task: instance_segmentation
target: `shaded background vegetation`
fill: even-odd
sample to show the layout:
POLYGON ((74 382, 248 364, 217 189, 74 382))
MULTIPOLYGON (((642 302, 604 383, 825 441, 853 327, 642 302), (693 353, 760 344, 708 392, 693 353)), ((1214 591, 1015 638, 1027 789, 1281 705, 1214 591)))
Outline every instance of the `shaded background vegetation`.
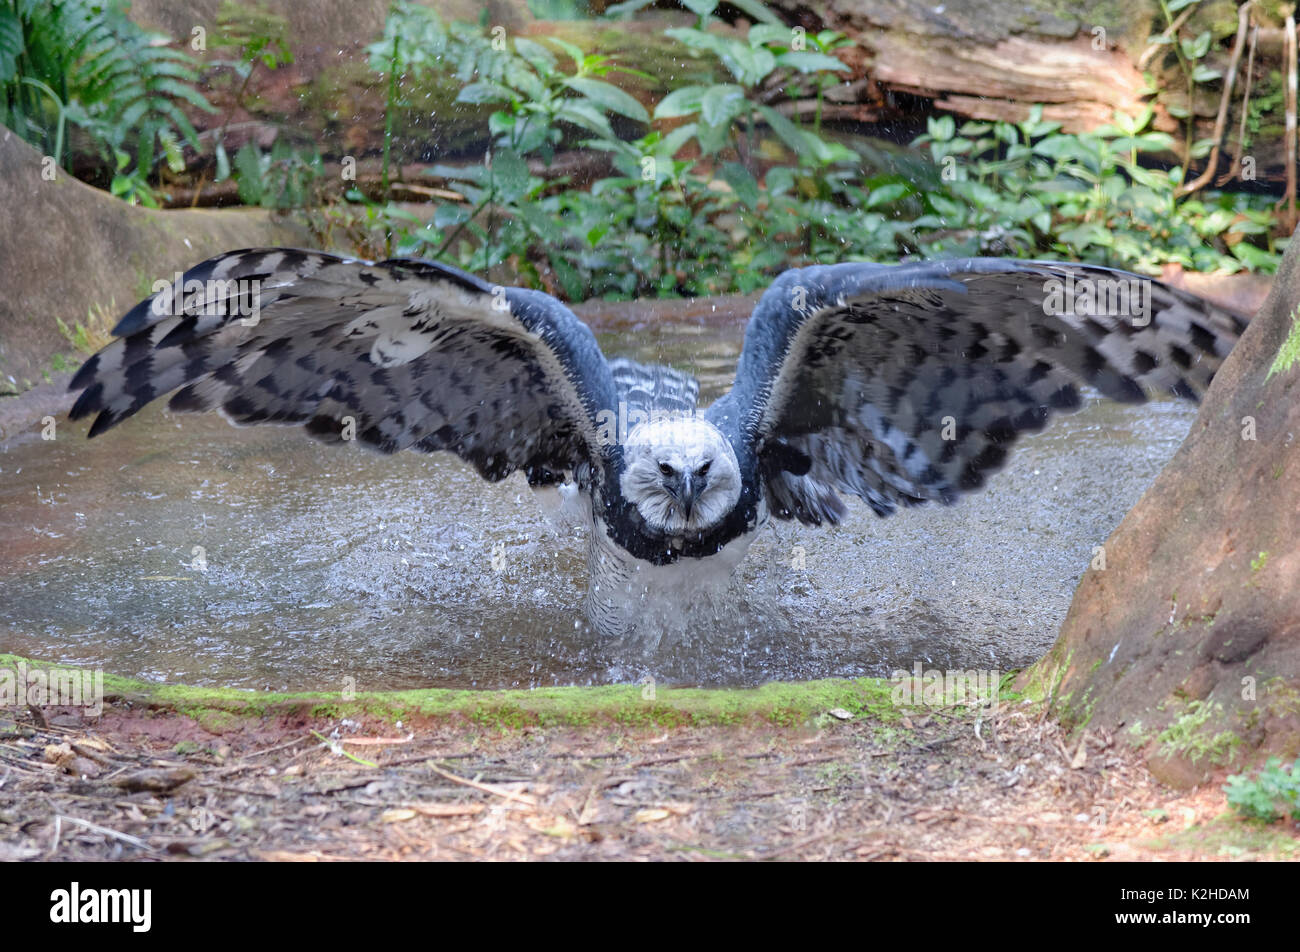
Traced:
MULTIPOLYGON (((349 65, 304 78, 288 16, 257 4, 223 0, 211 18, 174 16, 172 36, 143 28, 121 0, 8 0, 0 5, 0 120, 79 177, 146 206, 245 203, 283 209, 310 225, 320 245, 372 257, 411 255, 434 258, 567 298, 697 295, 758 289, 787 267, 816 262, 985 254, 1066 257, 1154 273, 1169 265, 1199 271, 1275 270, 1292 209, 1274 206, 1295 175, 1260 179, 1254 154, 1284 135, 1294 57, 1284 43, 1280 65, 1259 35, 1290 21, 1278 5, 1159 0, 1148 5, 1138 61, 1147 83, 1137 107, 1084 130, 1041 105, 1013 118, 967 119, 931 100, 879 91, 852 38, 827 26, 844 3, 818 11, 768 8, 756 0, 686 0, 657 8, 648 0, 590 7, 578 0, 533 0, 530 15, 559 22, 524 35, 501 24, 501 10, 487 5, 475 23, 441 14, 437 4, 393 3, 377 36, 359 37, 349 65), (1222 116, 1207 137, 1204 120, 1222 103, 1222 116)), ((1080 13, 1071 28, 1096 48, 1119 45, 1080 13)))

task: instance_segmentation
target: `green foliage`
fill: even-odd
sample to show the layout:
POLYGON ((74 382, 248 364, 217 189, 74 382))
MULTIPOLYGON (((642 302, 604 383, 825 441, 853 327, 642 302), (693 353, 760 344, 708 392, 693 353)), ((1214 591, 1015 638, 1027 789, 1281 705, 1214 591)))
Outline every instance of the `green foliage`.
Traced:
POLYGON ((1117 114, 1111 125, 1079 136, 1060 132, 1060 123, 1044 121, 1037 106, 1026 121, 1019 124, 967 122, 958 129, 951 117, 931 118, 928 131, 913 144, 927 145, 942 174, 921 197, 926 212, 911 221, 926 254, 977 254, 992 250, 1026 257, 1051 253, 1151 273, 1167 262, 1175 262, 1192 271, 1276 270, 1284 241, 1272 241, 1268 230, 1273 217, 1266 199, 1231 193, 1206 193, 1198 198, 1176 198, 1183 170, 1157 171, 1140 166, 1138 155, 1168 151, 1174 143, 1167 134, 1150 130, 1151 108, 1135 118, 1117 114), (923 232, 941 229, 950 232, 937 240, 923 232))
POLYGON ((831 31, 810 37, 781 25, 759 4, 748 5, 760 23, 745 40, 718 38, 703 29, 717 4, 701 0, 691 8, 702 18, 698 27, 669 33, 716 56, 739 82, 699 88, 702 102, 684 105, 680 89, 661 102, 655 116, 700 114, 666 134, 654 130, 630 142, 615 135, 610 115, 646 124, 651 118, 641 103, 606 78, 613 72, 634 72, 555 37, 547 45, 523 38, 508 41, 469 24, 446 24, 428 8, 403 4, 393 10, 384 38, 370 48, 372 68, 409 77, 442 73, 462 83, 458 102, 497 107, 487 121, 493 140, 491 160, 478 168, 434 168, 467 202, 441 204, 427 226, 391 206, 369 216, 371 226, 395 226, 398 253, 449 257, 460 266, 480 271, 508 261, 522 279, 572 297, 718 293, 760 286, 789 262, 777 237, 823 259, 839 259, 850 234, 868 238, 862 252, 884 252, 895 232, 878 212, 867 219, 879 228, 864 229, 849 197, 866 195, 852 184, 855 154, 798 126, 760 99, 759 86, 817 94, 845 66, 825 53, 844 39, 831 31), (549 164, 557 148, 575 133, 588 135, 581 145, 609 153, 616 172, 584 191, 546 182, 528 171, 527 159, 549 164), (773 129, 806 170, 768 181, 766 195, 751 166, 758 125, 773 129), (677 154, 692 141, 699 143, 704 160, 678 161, 677 154), (730 132, 737 116, 748 123, 745 143, 730 132))
POLYGON ((254 66, 260 64, 272 71, 295 61, 288 43, 288 23, 286 18, 272 12, 262 5, 246 5, 235 0, 222 0, 217 16, 218 32, 211 44, 214 50, 226 49, 234 53, 237 74, 242 78, 250 74, 254 66))
MULTIPOLYGON (((1268 80, 1253 92, 1246 110, 1245 125, 1245 136, 1242 143, 1242 149, 1249 148, 1256 138, 1266 126, 1265 117, 1280 107, 1284 107, 1286 92, 1280 71, 1274 70, 1269 73, 1268 80)), ((1279 124, 1276 118, 1273 124, 1276 129, 1279 124)))
POLYGON ((1164 21, 1162 32, 1149 38, 1149 44, 1168 47, 1173 52, 1184 81, 1183 87, 1175 97, 1171 90, 1161 89, 1157 93, 1170 115, 1185 120, 1185 136, 1182 151, 1185 160, 1201 158, 1208 154, 1213 145, 1213 140, 1194 141, 1195 116, 1193 105, 1198 86, 1219 81, 1222 77, 1221 72, 1201 62, 1211 50, 1214 38, 1209 30, 1204 30, 1194 37, 1182 37, 1170 31, 1180 12, 1187 7, 1199 4, 1202 0, 1157 0, 1164 21))
POLYGON ((66 166, 74 157, 66 126, 73 125, 85 133, 87 157, 99 161, 113 177, 115 192, 131 200, 153 203, 153 190, 147 182, 160 158, 174 169, 182 167, 180 142, 197 147, 197 136, 181 105, 212 111, 211 106, 195 86, 198 77, 191 57, 167 45, 169 38, 143 30, 126 16, 126 3, 82 0, 13 0, 0 6, 0 121, 66 166))
POLYGON ((415 3, 397 4, 387 23, 384 38, 369 47, 372 68, 387 74, 397 72, 409 79, 436 73, 447 74, 463 84, 456 100, 464 104, 499 106, 488 122, 497 146, 550 160, 568 130, 589 133, 608 140, 615 137, 607 114, 615 114, 644 124, 650 115, 636 99, 604 78, 614 72, 635 73, 602 56, 585 54, 579 48, 556 37, 549 40, 573 66, 563 69, 555 52, 542 43, 522 37, 507 40, 503 34, 493 35, 476 26, 462 23, 446 24, 434 10, 415 3))
POLYGON ((827 165, 854 159, 850 151, 800 127, 765 101, 763 90, 784 87, 788 95, 804 85, 817 91, 818 99, 815 127, 820 126, 820 94, 827 82, 834 82, 834 72, 848 72, 848 67, 827 52, 843 39, 831 30, 812 37, 783 24, 770 15, 750 29, 744 39, 721 35, 706 29, 718 0, 697 0, 687 6, 701 18, 693 27, 667 29, 665 33, 696 52, 712 54, 728 71, 736 82, 681 87, 668 94, 655 109, 655 119, 697 116, 694 134, 704 155, 715 155, 731 150, 752 172, 756 129, 765 123, 802 164, 827 165))
POLYGON ((314 201, 314 185, 323 172, 320 155, 315 148, 295 149, 281 137, 275 143, 269 153, 264 153, 251 143, 246 144, 236 153, 233 171, 241 201, 246 204, 274 208, 304 207, 314 201))
POLYGON ((539 19, 553 21, 577 20, 586 19, 589 15, 589 7, 586 0, 528 0, 528 6, 531 13, 539 19))
POLYGON ((1273 822, 1284 817, 1300 820, 1300 760, 1286 767, 1278 757, 1271 757, 1253 780, 1244 774, 1230 776, 1224 788, 1229 805, 1244 816, 1269 822, 1273 822))
MULTIPOLYGON (((229 112, 215 136, 216 181, 221 182, 232 175, 231 161, 224 141, 231 114, 244 103, 245 94, 258 65, 272 71, 295 62, 288 41, 288 21, 262 6, 245 6, 232 0, 222 0, 217 16, 218 32, 211 43, 213 50, 229 50, 235 58, 218 63, 229 69, 240 83, 229 112)), ((241 199, 249 203, 283 207, 302 204, 294 186, 298 179, 306 177, 313 163, 293 163, 293 153, 264 160, 255 156, 244 156, 240 162, 239 188, 241 199), (267 181, 268 172, 275 181, 267 181)), ((319 172, 319 156, 314 161, 315 171, 319 172)))
MULTIPOLYGON (((610 81, 612 73, 633 71, 558 39, 512 39, 481 24, 447 23, 426 7, 401 2, 393 8, 383 38, 370 47, 371 66, 389 79, 389 140, 394 111, 428 109, 407 99, 419 80, 451 83, 458 103, 483 108, 492 146, 481 166, 440 166, 430 170, 461 198, 439 201, 429 219, 387 202, 374 202, 338 207, 317 218, 323 237, 344 229, 365 250, 441 258, 473 271, 507 268, 520 282, 576 300, 597 296, 693 295, 755 290, 787 267, 847 260, 890 260, 905 255, 1058 255, 1154 272, 1171 260, 1193 270, 1274 269, 1284 241, 1271 239, 1271 212, 1259 199, 1211 192, 1186 201, 1175 198, 1182 171, 1151 171, 1139 160, 1174 147, 1172 137, 1149 129, 1151 114, 1116 118, 1112 125, 1089 135, 1067 135, 1037 109, 1022 123, 964 123, 941 115, 918 141, 934 163, 867 172, 859 155, 821 133, 821 92, 846 70, 831 52, 846 41, 832 30, 811 36, 782 24, 754 0, 744 8, 755 23, 743 37, 713 32, 717 0, 689 0, 697 24, 665 32, 710 63, 720 82, 696 82, 671 90, 651 111, 665 125, 635 137, 616 134, 615 120, 645 124, 650 118, 643 104, 610 81), (543 174, 563 145, 607 152, 614 171, 586 188, 543 174), (803 104, 788 117, 776 107, 784 101, 803 104), (782 146, 792 159, 772 166, 782 146)), ((634 0, 606 12, 620 17, 642 7, 634 0)))

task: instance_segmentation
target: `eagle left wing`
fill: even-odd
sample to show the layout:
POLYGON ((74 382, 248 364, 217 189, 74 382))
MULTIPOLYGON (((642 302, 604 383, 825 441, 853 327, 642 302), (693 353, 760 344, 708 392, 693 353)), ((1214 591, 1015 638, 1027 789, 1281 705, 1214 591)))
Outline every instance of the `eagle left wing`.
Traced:
POLYGON ((1118 401, 1141 402, 1151 388, 1194 399, 1202 393, 1245 325, 1245 319, 1145 277, 1094 266, 988 259, 966 259, 899 265, 845 264, 786 271, 764 295, 749 322, 733 390, 709 409, 706 415, 758 458, 773 515, 812 524, 837 521, 844 511, 837 491, 860 496, 879 516, 931 500, 951 503, 962 493, 977 489, 1001 465, 1020 434, 1043 429, 1051 413, 1080 408, 1079 384, 1087 384, 1118 401))
POLYGON ((201 263, 130 310, 113 330, 118 339, 85 362, 69 386, 82 391, 70 414, 74 419, 98 413, 88 435, 93 437, 130 416, 153 399, 177 389, 169 408, 182 412, 218 408, 235 424, 304 424, 309 434, 331 443, 351 438, 379 450, 451 450, 495 481, 522 467, 532 483, 554 483, 585 462, 599 463, 603 451, 595 420, 617 400, 610 370, 590 330, 557 300, 537 291, 492 286, 454 268, 409 258, 373 263, 314 252, 272 248, 230 252, 201 263))

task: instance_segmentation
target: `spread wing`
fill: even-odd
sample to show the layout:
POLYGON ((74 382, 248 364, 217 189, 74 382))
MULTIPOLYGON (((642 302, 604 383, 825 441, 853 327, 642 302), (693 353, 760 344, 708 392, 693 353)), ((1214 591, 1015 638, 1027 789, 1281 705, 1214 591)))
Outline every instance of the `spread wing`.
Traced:
POLYGON ((881 517, 902 506, 936 500, 947 503, 983 485, 987 475, 1000 467, 1020 434, 1042 429, 1053 412, 1079 409, 1081 383, 1123 402, 1141 402, 1152 388, 1196 400, 1244 328, 1246 319, 1153 280, 1101 267, 998 259, 968 259, 900 265, 845 264, 788 271, 762 297, 748 325, 734 390, 707 411, 716 424, 730 429, 758 457, 773 514, 813 524, 835 520, 844 512, 837 491, 860 496, 881 517))
POLYGON ((595 422, 598 411, 615 405, 613 378, 592 333, 563 304, 540 292, 493 286, 450 267, 412 259, 369 262, 286 248, 230 252, 203 262, 129 311, 113 330, 118 339, 90 358, 74 377, 70 389, 82 391, 71 412, 73 419, 99 413, 89 433, 92 437, 126 419, 155 398, 176 390, 168 406, 175 411, 221 410, 233 423, 303 424, 309 433, 325 441, 355 440, 387 453, 406 448, 453 451, 493 480, 522 467, 532 482, 550 482, 601 456, 595 422))

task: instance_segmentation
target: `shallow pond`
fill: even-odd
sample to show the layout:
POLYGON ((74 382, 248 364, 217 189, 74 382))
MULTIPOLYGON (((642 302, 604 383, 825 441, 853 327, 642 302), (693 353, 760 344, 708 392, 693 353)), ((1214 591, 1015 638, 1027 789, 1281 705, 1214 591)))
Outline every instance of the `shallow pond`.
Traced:
MULTIPOLYGON (((450 455, 382 457, 354 448, 322 447, 291 427, 232 428, 217 416, 172 415, 156 406, 90 443, 84 425, 60 421, 52 442, 31 433, 0 446, 0 650, 153 680, 289 690, 433 686, 516 687, 639 681, 724 685, 831 676, 880 675, 921 662, 927 666, 1007 670, 1034 661, 1051 643, 1089 559, 1185 437, 1196 408, 1168 401, 1127 408, 1091 398, 1084 410, 1023 441, 987 490, 952 507, 922 507, 882 521, 854 501, 847 523, 831 530, 771 524, 752 547, 725 606, 654 650, 601 643, 582 619, 586 544, 548 522, 520 475, 491 486, 450 455)), ((736 322, 684 324, 619 325, 601 337, 606 352, 671 362, 702 377, 705 403, 726 389, 742 331, 736 322)))

